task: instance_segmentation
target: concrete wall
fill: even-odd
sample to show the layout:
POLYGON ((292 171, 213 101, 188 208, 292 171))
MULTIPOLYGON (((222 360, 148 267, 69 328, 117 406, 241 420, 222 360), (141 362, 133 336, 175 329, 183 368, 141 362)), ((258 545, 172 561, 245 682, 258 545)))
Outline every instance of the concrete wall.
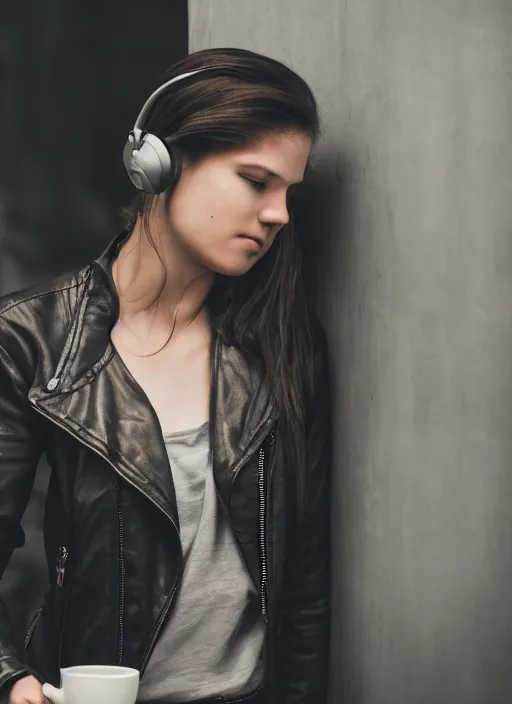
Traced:
POLYGON ((311 84, 321 105, 326 129, 301 226, 309 233, 308 251, 314 261, 311 284, 330 339, 334 377, 336 450, 334 497, 334 547, 335 585, 331 701, 337 704, 445 704, 504 704, 512 699, 512 608, 509 597, 512 580, 512 356, 512 233, 510 204, 512 193, 512 7, 510 0, 316 0, 189 0, 190 51, 213 46, 237 46, 265 53, 291 64, 311 84))

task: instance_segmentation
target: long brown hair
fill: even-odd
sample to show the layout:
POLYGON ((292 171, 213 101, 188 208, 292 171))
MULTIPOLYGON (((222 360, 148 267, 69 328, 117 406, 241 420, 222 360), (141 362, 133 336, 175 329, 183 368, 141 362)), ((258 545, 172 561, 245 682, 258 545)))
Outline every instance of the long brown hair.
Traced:
MULTIPOLYGON (((308 134, 316 145, 320 130, 316 101, 307 83, 287 66, 271 58, 246 50, 231 48, 215 48, 192 53, 169 68, 161 78, 160 84, 180 74, 207 66, 223 66, 218 72, 203 72, 176 83, 157 100, 144 127, 166 141, 193 162, 210 154, 242 147, 271 132, 293 130, 308 134)), ((237 278, 217 275, 206 304, 216 308, 223 336, 232 344, 258 354, 264 363, 279 414, 278 428, 282 443, 289 486, 295 493, 297 516, 302 514, 305 496, 305 412, 312 386, 312 346, 308 307, 302 281, 301 253, 294 226, 293 203, 289 202, 290 220, 280 231, 269 251, 244 275, 237 278)), ((154 197, 139 193, 130 207, 122 210, 130 228, 140 216, 147 236, 154 247, 149 230, 149 216, 154 197)), ((172 187, 165 195, 167 203, 172 196, 172 187)))

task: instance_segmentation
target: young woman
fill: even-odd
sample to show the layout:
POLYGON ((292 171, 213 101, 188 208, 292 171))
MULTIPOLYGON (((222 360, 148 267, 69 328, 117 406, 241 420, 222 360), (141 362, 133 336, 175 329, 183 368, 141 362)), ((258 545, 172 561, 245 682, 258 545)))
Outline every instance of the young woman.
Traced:
POLYGON ((330 413, 326 347, 322 329, 306 304, 301 278, 299 249, 293 226, 293 191, 302 183, 319 131, 316 103, 306 83, 287 67, 267 57, 239 49, 215 49, 196 52, 173 66, 144 108, 124 150, 125 165, 139 193, 128 215, 127 225, 97 260, 79 271, 0 300, 0 571, 24 539, 20 523, 43 451, 52 469, 45 515, 45 542, 51 586, 27 633, 23 649, 14 644, 5 610, 0 610, 0 697, 12 704, 41 704, 44 681, 59 685, 59 668, 77 664, 119 664, 140 670, 139 703, 229 702, 319 704, 326 701, 329 629, 329 531, 330 413))

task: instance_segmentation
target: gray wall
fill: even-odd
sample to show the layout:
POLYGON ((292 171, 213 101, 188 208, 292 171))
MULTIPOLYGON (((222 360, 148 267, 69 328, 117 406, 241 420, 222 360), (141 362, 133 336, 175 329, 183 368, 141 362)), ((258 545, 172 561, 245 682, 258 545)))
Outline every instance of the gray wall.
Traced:
POLYGON ((334 377, 336 453, 333 509, 335 586, 331 702, 350 704, 432 703, 504 704, 512 699, 512 608, 510 601, 512 546, 512 356, 512 234, 510 205, 512 194, 512 7, 510 0, 278 0, 189 0, 190 51, 213 46, 237 46, 266 53, 290 64, 310 82, 322 107, 326 128, 303 217, 303 228, 310 233, 307 248, 315 261, 310 282, 330 339, 334 377))

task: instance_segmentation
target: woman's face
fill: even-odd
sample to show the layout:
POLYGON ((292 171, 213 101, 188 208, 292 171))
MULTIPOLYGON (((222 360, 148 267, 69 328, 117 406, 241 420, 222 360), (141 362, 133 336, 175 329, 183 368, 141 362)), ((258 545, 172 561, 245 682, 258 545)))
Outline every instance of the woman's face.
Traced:
POLYGON ((195 262, 215 272, 230 276, 243 275, 268 251, 280 229, 288 222, 287 193, 292 186, 302 181, 312 146, 311 138, 298 132, 268 134, 259 141, 239 150, 207 156, 195 163, 184 166, 182 174, 170 200, 168 213, 170 230, 176 245, 195 262))

